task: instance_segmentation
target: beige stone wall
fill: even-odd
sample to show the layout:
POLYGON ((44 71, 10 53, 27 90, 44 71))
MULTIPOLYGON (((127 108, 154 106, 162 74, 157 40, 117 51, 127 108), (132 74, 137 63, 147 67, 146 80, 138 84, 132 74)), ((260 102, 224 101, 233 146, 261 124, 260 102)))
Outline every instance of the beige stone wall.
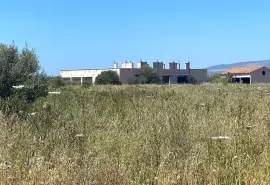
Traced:
POLYGON ((252 72, 251 75, 251 83, 270 83, 270 71, 269 69, 264 67, 252 72), (265 75, 262 75, 262 72, 265 71, 265 75))
POLYGON ((207 74, 207 70, 205 69, 190 69, 190 75, 194 77, 198 82, 207 82, 208 78, 207 74))

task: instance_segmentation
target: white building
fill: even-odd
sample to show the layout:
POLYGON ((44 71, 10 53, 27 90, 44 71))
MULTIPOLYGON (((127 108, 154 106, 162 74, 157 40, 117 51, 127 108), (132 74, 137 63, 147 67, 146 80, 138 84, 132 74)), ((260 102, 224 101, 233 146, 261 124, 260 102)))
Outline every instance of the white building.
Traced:
MULTIPOLYGON (((131 84, 135 82, 137 73, 140 68, 145 65, 149 65, 145 62, 141 61, 137 63, 137 68, 134 67, 132 62, 126 62, 122 63, 122 68, 118 68, 118 63, 115 62, 113 68, 105 69, 94 69, 72 70, 61 70, 60 73, 61 78, 67 80, 78 82, 82 84, 91 84, 95 83, 96 78, 101 72, 110 70, 114 71, 119 75, 120 81, 124 84, 131 84)), ((199 82, 207 82, 207 69, 190 69, 190 62, 186 63, 186 69, 180 69, 180 64, 173 62, 169 63, 169 69, 166 69, 164 64, 161 62, 153 62, 153 69, 155 69, 163 83, 171 83, 173 84, 186 82, 189 76, 193 77, 199 82)))

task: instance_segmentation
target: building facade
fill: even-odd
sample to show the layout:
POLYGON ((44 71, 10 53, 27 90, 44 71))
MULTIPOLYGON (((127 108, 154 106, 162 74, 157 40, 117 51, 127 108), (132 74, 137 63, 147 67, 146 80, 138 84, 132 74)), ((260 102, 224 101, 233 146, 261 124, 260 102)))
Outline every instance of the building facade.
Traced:
MULTIPOLYGON (((94 84, 96 78, 101 72, 110 70, 114 71, 119 75, 120 81, 124 84, 130 84, 134 83, 136 79, 136 75, 141 68, 145 65, 149 66, 150 65, 146 62, 141 61, 137 63, 137 67, 135 68, 132 62, 126 62, 122 63, 122 67, 119 69, 118 63, 114 62, 114 67, 107 69, 94 69, 72 70, 61 70, 60 75, 62 79, 67 80, 78 82, 82 84, 94 84)), ((188 78, 192 76, 196 81, 201 82, 207 82, 207 69, 190 69, 190 62, 186 63, 185 69, 180 69, 180 63, 173 62, 169 63, 169 68, 167 68, 163 62, 152 62, 152 68, 156 70, 160 79, 164 83, 174 84, 181 83, 188 83, 188 78)))
POLYGON ((232 82, 235 83, 245 83, 249 84, 254 83, 270 83, 270 71, 268 68, 261 66, 252 66, 248 67, 235 67, 230 69, 226 71, 221 73, 222 76, 228 75, 229 74, 232 78, 232 82))

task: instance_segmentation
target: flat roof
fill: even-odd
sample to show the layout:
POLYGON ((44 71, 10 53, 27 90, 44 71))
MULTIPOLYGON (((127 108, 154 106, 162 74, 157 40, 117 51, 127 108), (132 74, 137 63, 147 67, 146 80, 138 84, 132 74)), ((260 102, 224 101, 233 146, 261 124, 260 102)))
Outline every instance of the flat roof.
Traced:
POLYGON ((59 70, 62 71, 75 71, 88 70, 106 70, 117 69, 121 69, 119 68, 105 68, 103 69, 74 69, 66 70, 68 69, 64 70, 59 70))

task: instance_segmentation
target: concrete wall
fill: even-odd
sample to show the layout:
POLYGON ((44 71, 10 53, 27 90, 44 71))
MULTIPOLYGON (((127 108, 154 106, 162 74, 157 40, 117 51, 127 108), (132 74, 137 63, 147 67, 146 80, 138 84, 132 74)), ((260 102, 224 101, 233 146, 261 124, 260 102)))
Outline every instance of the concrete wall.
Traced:
POLYGON ((135 68, 122 68, 120 69, 105 69, 87 70, 69 70, 61 71, 60 74, 61 78, 68 79, 75 81, 79 83, 86 83, 88 84, 90 82, 95 83, 95 79, 101 72, 106 71, 113 70, 111 71, 116 71, 119 76, 120 80, 123 84, 128 84, 133 83, 136 79, 136 75, 139 69, 135 68))
POLYGON ((95 79, 101 72, 106 71, 113 70, 111 71, 116 71, 119 76, 120 74, 120 69, 91 69, 87 70, 66 70, 60 71, 60 74, 61 78, 70 78, 71 82, 74 79, 76 79, 77 82, 79 77, 80 78, 82 83, 84 79, 87 81, 90 79, 85 77, 91 77, 92 79, 91 78, 92 83, 95 83, 95 79))
POLYGON ((175 72, 171 72, 173 71, 169 69, 163 69, 160 74, 161 75, 181 75, 186 74, 184 75, 188 74, 188 71, 184 69, 176 69, 175 72))
POLYGON ((113 67, 114 69, 118 69, 118 63, 116 62, 115 61, 113 66, 115 67, 113 67))
POLYGON ((135 82, 136 78, 136 76, 135 76, 137 73, 139 69, 135 68, 131 69, 122 69, 124 68, 120 69, 120 80, 122 84, 131 84, 135 82))
POLYGON ((264 67, 259 69, 255 71, 254 71, 250 74, 251 76, 251 83, 270 83, 270 70, 267 68, 264 67), (265 71, 265 75, 262 74, 263 71, 265 71))
MULTIPOLYGON (((171 66, 174 69, 163 69, 159 74, 159 76, 162 80, 162 76, 169 76, 170 78, 170 83, 172 84, 176 84, 177 82, 177 77, 180 75, 188 75, 188 70, 179 70, 175 67, 177 67, 177 63, 172 63, 171 66)), ((136 79, 136 75, 139 69, 135 68, 131 69, 122 69, 124 68, 120 69, 120 81, 124 84, 128 84, 133 83, 136 79)), ((199 82, 206 82, 208 78, 206 69, 190 69, 190 72, 193 77, 199 82)), ((160 67, 160 69, 163 65, 161 62, 160 64, 156 64, 155 67, 160 67)))
POLYGON ((192 76, 199 82, 207 82, 208 78, 207 71, 207 69, 190 69, 190 76, 192 76))
POLYGON ((190 62, 186 62, 188 63, 185 63, 185 69, 188 70, 190 69, 190 62))

